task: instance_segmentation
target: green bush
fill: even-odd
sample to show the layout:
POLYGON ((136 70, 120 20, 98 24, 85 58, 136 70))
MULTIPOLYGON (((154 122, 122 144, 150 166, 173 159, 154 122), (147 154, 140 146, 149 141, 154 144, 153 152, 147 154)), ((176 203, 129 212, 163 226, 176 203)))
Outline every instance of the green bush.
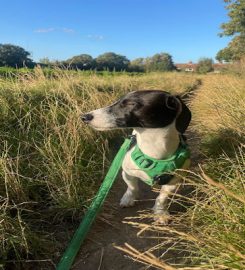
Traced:
POLYGON ((199 60, 197 66, 196 71, 199 73, 205 74, 206 73, 213 71, 213 60, 208 58, 203 58, 199 60))

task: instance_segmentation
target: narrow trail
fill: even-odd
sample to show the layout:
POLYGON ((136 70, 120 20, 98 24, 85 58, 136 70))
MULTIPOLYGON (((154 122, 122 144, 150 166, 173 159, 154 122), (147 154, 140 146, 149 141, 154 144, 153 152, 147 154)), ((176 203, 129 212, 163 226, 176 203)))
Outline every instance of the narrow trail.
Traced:
POLYGON ((136 247, 141 249, 148 245, 148 246, 153 243, 148 240, 135 237, 137 231, 127 224, 122 223, 125 217, 137 215, 137 211, 144 210, 151 207, 154 201, 146 201, 149 199, 154 198, 154 194, 145 186, 141 190, 141 197, 144 198, 144 202, 137 203, 135 207, 121 209, 119 206, 119 201, 126 189, 126 186, 120 176, 117 180, 107 200, 106 208, 112 207, 113 213, 106 220, 112 224, 101 223, 103 222, 101 221, 96 222, 92 228, 82 248, 72 269, 76 270, 81 269, 92 270, 96 269, 111 270, 127 269, 128 270, 141 269, 142 265, 134 262, 126 257, 119 251, 112 246, 115 245, 122 245, 126 242, 132 244, 136 247))
MULTIPOLYGON (((80 251, 72 268, 74 270, 140 270, 147 269, 144 265, 134 261, 113 246, 116 245, 122 246, 126 242, 140 250, 144 250, 158 243, 158 239, 149 239, 137 237, 137 230, 126 224, 123 221, 125 217, 130 217, 137 216, 137 212, 151 209, 157 196, 157 193, 151 191, 150 187, 140 181, 140 198, 134 207, 128 208, 119 208, 119 201, 126 189, 126 186, 120 175, 119 175, 105 203, 105 211, 101 213, 92 227, 80 251)), ((197 165, 200 159, 199 148, 198 150, 199 140, 198 136, 192 133, 188 133, 188 141, 192 154, 192 164, 190 169, 194 169, 197 165)), ((178 212, 178 206, 174 205, 170 205, 170 212, 178 212)), ((146 267, 149 269, 156 269, 154 268, 146 267)), ((185 194, 185 191, 181 193, 185 194)))

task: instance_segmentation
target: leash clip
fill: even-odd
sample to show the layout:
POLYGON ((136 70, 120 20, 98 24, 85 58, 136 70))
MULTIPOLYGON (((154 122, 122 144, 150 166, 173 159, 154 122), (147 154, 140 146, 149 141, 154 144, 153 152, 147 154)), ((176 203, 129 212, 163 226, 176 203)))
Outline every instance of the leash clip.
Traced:
POLYGON ((130 143, 129 148, 130 148, 137 143, 136 136, 137 135, 128 135, 128 139, 130 139, 130 143))

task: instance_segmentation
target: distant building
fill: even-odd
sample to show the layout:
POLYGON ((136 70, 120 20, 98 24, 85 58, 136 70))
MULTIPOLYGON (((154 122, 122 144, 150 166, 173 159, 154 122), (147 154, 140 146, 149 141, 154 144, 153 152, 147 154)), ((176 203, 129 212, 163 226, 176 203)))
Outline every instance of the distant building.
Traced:
MULTIPOLYGON (((187 63, 176 63, 175 65, 178 71, 193 72, 195 72, 197 68, 198 64, 191 61, 187 63)), ((228 63, 213 63, 214 73, 219 73, 226 68, 230 64, 228 63)))
POLYGON ((176 67, 178 71, 192 72, 196 71, 197 66, 198 65, 194 63, 190 61, 191 62, 185 63, 179 63, 175 64, 176 67))

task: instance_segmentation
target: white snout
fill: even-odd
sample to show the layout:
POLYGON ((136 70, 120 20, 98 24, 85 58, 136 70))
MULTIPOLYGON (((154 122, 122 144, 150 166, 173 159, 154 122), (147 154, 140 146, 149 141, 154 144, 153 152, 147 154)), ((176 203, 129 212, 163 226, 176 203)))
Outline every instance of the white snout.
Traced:
POLYGON ((116 127, 116 123, 115 118, 112 114, 108 112, 108 107, 104 108, 98 109, 90 112, 88 113, 93 115, 93 119, 89 122, 89 125, 93 127, 94 129, 102 131, 111 129, 116 127))

